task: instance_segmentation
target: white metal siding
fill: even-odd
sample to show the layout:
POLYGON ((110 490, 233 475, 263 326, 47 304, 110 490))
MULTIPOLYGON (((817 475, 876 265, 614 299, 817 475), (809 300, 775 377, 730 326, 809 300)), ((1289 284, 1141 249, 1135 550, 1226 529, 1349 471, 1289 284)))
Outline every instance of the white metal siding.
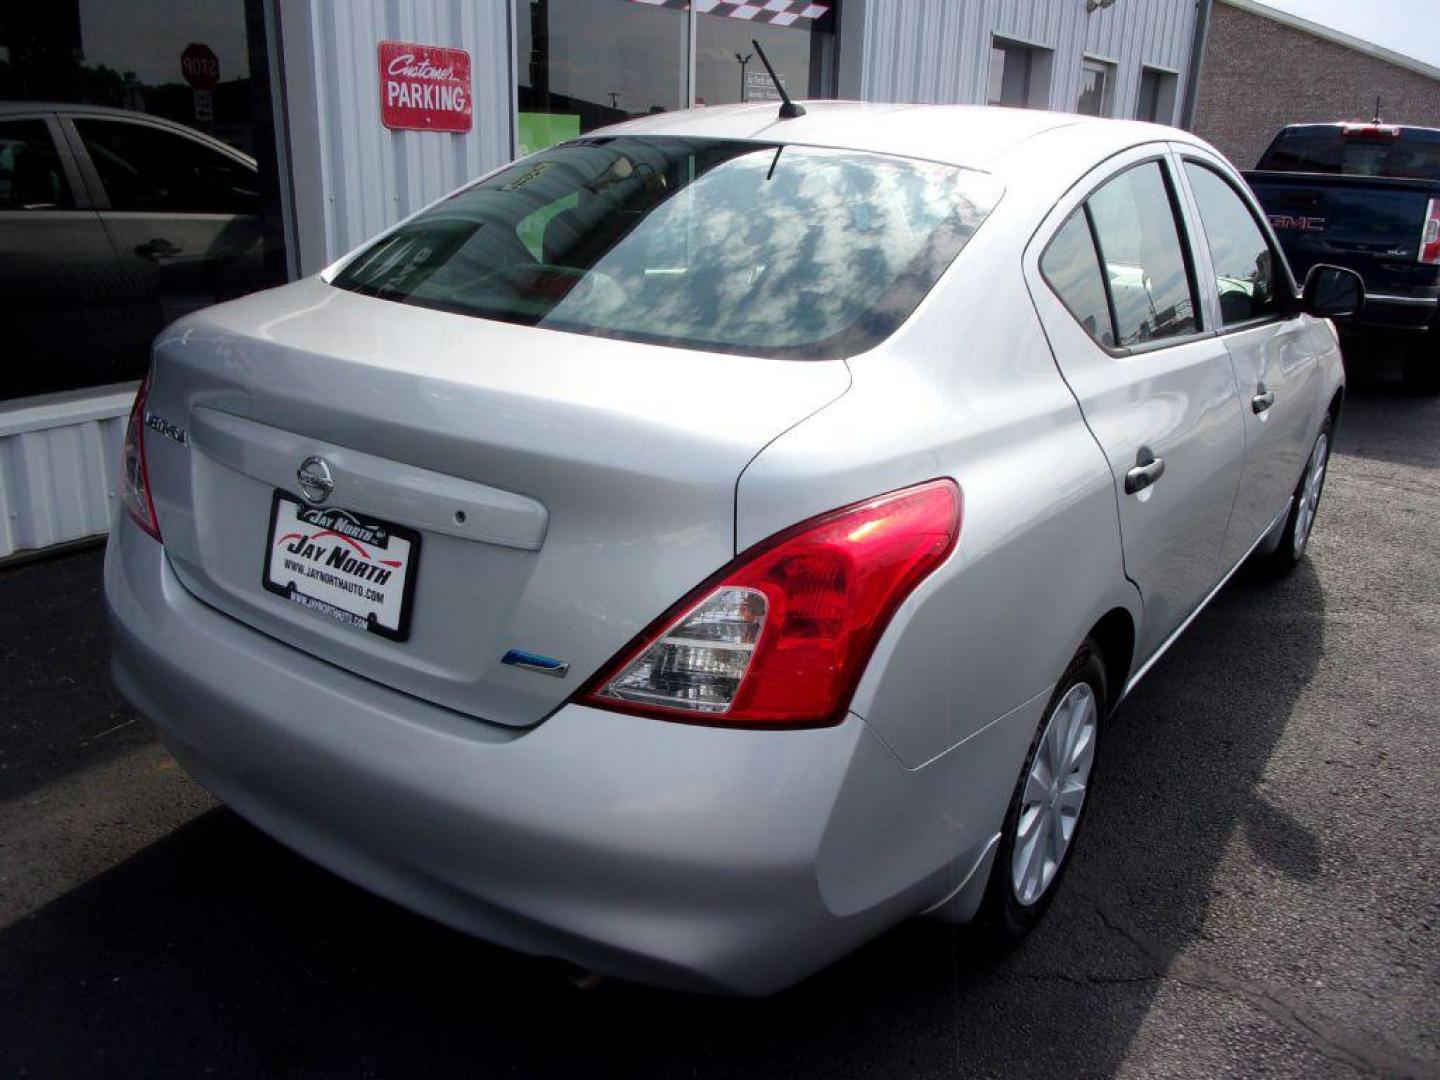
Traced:
POLYGON ((1078 97, 1081 59, 1088 54, 1118 65, 1113 114, 1124 119, 1134 115, 1142 66, 1146 65, 1177 73, 1183 81, 1195 25, 1195 0, 1120 0, 1111 7, 1087 15, 1084 0, 851 0, 864 4, 859 95, 867 100, 948 103, 984 103, 992 35, 1054 50, 1048 107, 1072 111, 1078 97))
POLYGON ((121 442, 137 384, 131 383, 108 388, 25 399, 0 408, 0 558, 28 549, 38 549, 107 532, 113 507, 121 442))
POLYGON ((301 269, 308 274, 457 186, 509 160, 512 156, 513 86, 509 0, 293 0, 280 6, 292 157, 301 237, 301 269), (381 122, 377 47, 385 39, 463 49, 471 56, 473 128, 468 134, 388 130, 381 122))

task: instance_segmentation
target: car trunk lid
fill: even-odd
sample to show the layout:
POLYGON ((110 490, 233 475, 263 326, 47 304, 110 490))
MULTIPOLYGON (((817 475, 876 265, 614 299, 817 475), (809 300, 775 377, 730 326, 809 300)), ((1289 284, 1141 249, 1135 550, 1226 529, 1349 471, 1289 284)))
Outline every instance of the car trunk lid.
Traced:
POLYGON ((541 330, 419 308, 344 292, 313 279, 207 310, 172 327, 158 342, 145 437, 154 499, 169 558, 185 588, 222 611, 315 656, 394 688, 490 721, 519 726, 537 723, 659 613, 734 555, 734 484, 748 461, 773 437, 845 392, 850 380, 844 361, 796 361, 713 354, 541 330), (289 533, 272 531, 281 499, 290 508, 307 506, 298 473, 311 458, 324 462, 332 481, 320 507, 348 511, 350 523, 392 525, 419 548, 409 574, 408 624, 387 637, 308 609, 262 584, 271 549, 289 533))

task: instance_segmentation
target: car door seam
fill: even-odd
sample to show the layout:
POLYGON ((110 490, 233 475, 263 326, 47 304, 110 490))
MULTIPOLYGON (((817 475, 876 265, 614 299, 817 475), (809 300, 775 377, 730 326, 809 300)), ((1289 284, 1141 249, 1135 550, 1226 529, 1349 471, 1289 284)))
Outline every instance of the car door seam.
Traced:
POLYGON ((1081 423, 1099 452, 1110 478, 1111 501, 1114 508, 1116 534, 1121 556, 1120 565, 1122 577, 1135 588, 1143 615, 1144 597, 1138 583, 1130 576, 1124 557, 1124 536, 1119 492, 1120 482, 1103 444, 1094 430, 1080 402, 1079 396, 1068 379, 1059 360, 1044 319, 1041 315, 1029 276, 1022 265, 1021 276, 1055 370, 1073 401, 1081 423))

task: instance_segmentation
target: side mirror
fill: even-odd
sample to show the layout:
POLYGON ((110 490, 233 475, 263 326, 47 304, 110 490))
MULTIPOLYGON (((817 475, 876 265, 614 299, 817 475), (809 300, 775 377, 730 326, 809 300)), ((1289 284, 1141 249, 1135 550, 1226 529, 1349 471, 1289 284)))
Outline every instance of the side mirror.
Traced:
POLYGON ((1300 306, 1302 311, 1319 318, 1342 318, 1357 315, 1364 307, 1364 282, 1360 274, 1345 268, 1328 264, 1314 264, 1308 273, 1303 287, 1300 306))

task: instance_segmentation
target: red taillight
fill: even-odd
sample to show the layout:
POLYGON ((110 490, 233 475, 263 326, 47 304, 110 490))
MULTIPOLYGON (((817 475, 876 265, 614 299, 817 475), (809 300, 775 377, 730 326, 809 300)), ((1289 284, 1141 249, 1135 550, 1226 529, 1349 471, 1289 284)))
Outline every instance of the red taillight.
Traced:
POLYGON ((961 494, 954 481, 936 480, 816 517, 759 543, 702 585, 653 624, 582 688, 576 698, 587 705, 697 723, 761 727, 802 727, 838 723, 843 717, 862 669, 896 609, 916 585, 944 561, 957 543, 961 519, 961 494))
POLYGON ((1431 198, 1428 203, 1423 226, 1418 256, 1419 263, 1433 265, 1440 264, 1440 198, 1431 198))
POLYGON ((159 542, 162 538, 151 497, 144 448, 144 436, 149 379, 148 373, 139 387, 126 430, 122 451, 121 498, 125 509, 133 521, 159 542))

